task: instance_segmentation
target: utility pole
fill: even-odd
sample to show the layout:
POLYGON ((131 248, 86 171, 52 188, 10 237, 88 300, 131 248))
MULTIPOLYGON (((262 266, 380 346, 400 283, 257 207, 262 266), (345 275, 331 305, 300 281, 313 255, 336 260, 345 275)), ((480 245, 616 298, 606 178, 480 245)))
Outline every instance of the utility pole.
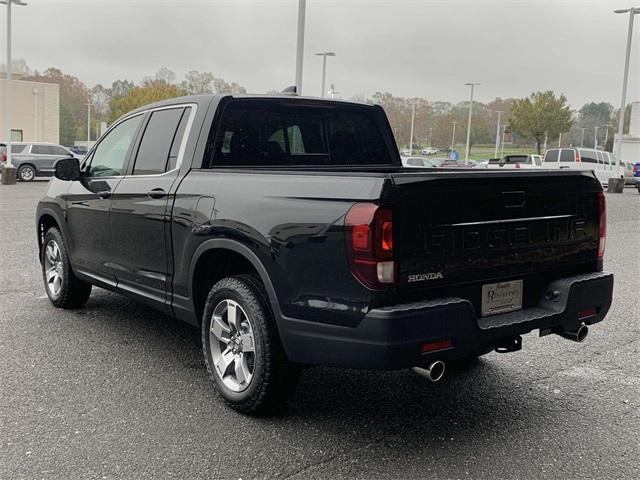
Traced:
MULTIPOLYGON (((5 128, 7 129, 6 148, 6 162, 5 167, 13 171, 12 158, 12 126, 12 105, 13 101, 12 94, 12 53, 11 49, 12 45, 12 24, 11 20, 12 4, 23 6, 28 5, 20 0, 0 0, 0 4, 7 5, 7 23, 6 32, 7 36, 6 43, 6 73, 4 107, 5 128)), ((15 183, 15 174, 12 179, 8 177, 7 183, 15 183)))
POLYGON ((497 111, 498 115, 496 134, 496 135, 494 158, 497 158, 499 145, 500 143, 500 130, 501 122, 500 124, 501 114, 505 112, 502 111, 497 111))
POLYGON ((469 161, 468 160, 470 149, 470 139, 471 129, 472 109, 473 105, 474 87, 481 84, 477 83, 465 83, 466 86, 470 86, 470 100, 468 116, 467 134, 465 154, 465 161, 469 161))
POLYGON ((416 102, 414 98, 414 101, 412 105, 412 111, 411 126, 410 130, 409 149, 409 156, 411 156, 413 152, 413 146, 414 130, 415 114, 416 102))
POLYGON ((584 145, 584 133, 586 129, 587 128, 581 127, 581 140, 580 147, 582 148, 584 145))
POLYGON ((92 104, 91 103, 89 98, 87 104, 87 113, 88 117, 87 122, 87 150, 89 150, 90 146, 90 120, 91 114, 90 109, 92 104))
POLYGON ((594 149, 598 150, 597 149, 598 145, 597 139, 599 127, 597 126, 595 126, 594 129, 594 149))
POLYGON ((624 70, 620 112, 619 117, 618 134, 616 140, 615 150, 616 164, 616 177, 621 177, 620 165, 622 144, 624 128, 624 124, 626 101, 627 87, 629 72, 630 55, 631 51, 634 19, 634 14, 640 14, 640 8, 632 8, 615 10, 614 13, 619 14, 629 13, 629 18, 627 40, 624 70))
POLYGON ((453 151, 455 144, 455 136, 456 124, 459 122, 454 121, 452 122, 453 126, 452 136, 451 145, 451 150, 453 151))
POLYGON ((296 64, 296 95, 302 95, 303 66, 304 46, 305 17, 306 5, 306 0, 299 0, 298 12, 297 35, 296 64))

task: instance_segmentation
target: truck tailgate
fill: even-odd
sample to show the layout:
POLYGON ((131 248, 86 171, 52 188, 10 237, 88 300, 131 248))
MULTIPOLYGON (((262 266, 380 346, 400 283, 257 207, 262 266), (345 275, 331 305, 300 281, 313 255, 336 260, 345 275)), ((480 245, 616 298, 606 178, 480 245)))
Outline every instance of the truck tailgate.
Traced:
MULTIPOLYGON (((595 270, 597 262, 599 209, 597 192, 602 189, 591 173, 538 171, 516 172, 458 171, 452 172, 399 172, 392 175, 395 186, 396 204, 393 215, 398 290, 420 299, 423 291, 464 284, 477 286, 469 291, 471 297, 479 297, 479 285, 502 280, 534 278, 544 273, 577 273, 595 270)), ((528 285, 525 280, 526 302, 535 304, 539 298, 533 279, 528 285)))

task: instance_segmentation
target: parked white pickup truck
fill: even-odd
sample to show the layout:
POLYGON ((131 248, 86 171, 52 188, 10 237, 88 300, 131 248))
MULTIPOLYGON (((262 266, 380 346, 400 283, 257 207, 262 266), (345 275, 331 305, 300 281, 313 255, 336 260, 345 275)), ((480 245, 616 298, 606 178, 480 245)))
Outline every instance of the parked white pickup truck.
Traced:
POLYGON ((521 155, 507 155, 501 159, 490 159, 486 167, 490 169, 500 169, 504 168, 511 169, 526 169, 541 168, 542 164, 542 157, 538 155, 521 155))

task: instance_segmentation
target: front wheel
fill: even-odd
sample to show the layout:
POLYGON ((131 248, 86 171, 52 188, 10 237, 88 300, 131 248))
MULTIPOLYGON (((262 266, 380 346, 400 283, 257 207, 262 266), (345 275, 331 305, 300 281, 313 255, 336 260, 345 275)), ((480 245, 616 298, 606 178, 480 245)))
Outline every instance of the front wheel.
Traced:
POLYGON ((28 182, 33 180, 36 174, 34 166, 29 165, 23 165, 19 167, 17 172, 17 176, 20 181, 28 182))
POLYGON ((287 360, 280 341, 264 288, 257 277, 250 275, 239 275, 220 280, 211 289, 205 304, 202 326, 202 342, 206 366, 210 376, 214 382, 220 395, 231 407, 240 412, 250 414, 266 413, 284 403, 294 392, 299 376, 299 370, 287 360))
POLYGON ((46 292, 50 300, 56 307, 65 308, 75 308, 84 305, 90 296, 92 286, 76 278, 72 271, 64 239, 58 229, 54 227, 49 229, 45 235, 43 244, 41 261, 43 278, 46 292))

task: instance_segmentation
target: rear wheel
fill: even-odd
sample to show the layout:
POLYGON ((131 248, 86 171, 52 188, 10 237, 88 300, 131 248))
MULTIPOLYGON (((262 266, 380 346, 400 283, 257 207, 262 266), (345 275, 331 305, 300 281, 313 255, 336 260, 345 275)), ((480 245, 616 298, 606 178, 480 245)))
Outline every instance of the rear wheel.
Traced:
POLYGON ((34 167, 30 165, 21 165, 17 172, 17 176, 20 181, 28 182, 34 180, 36 172, 34 167))
POLYGON ((210 377, 214 382, 221 397, 233 408, 242 413, 255 414, 266 413, 286 401, 294 392, 299 376, 299 369, 288 361, 283 350, 263 286, 255 276, 239 275, 220 280, 212 287, 205 304, 202 326, 202 339, 205 361, 210 377))
POLYGON ((44 239, 41 263, 45 290, 50 300, 56 307, 65 308, 74 308, 84 305, 90 296, 92 286, 76 278, 72 271, 64 240, 59 230, 54 227, 48 230, 44 239))

